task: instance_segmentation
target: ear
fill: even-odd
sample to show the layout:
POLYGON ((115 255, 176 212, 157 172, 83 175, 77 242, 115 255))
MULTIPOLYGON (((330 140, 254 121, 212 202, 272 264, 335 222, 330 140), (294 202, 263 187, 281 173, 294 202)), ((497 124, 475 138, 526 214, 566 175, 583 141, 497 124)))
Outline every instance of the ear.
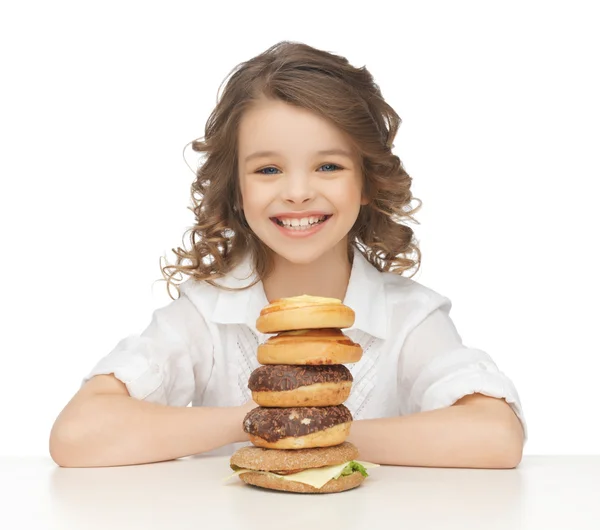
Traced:
POLYGON ((369 198, 363 193, 361 197, 361 199, 360 204, 363 206, 369 204, 370 202, 369 198))

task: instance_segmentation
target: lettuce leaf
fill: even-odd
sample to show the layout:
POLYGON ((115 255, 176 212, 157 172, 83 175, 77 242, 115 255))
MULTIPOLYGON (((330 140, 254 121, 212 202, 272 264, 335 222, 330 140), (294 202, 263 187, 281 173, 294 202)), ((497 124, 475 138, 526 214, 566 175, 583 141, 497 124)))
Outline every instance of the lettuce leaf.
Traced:
MULTIPOLYGON (((336 474, 331 478, 338 479, 344 476, 348 476, 356 472, 360 472, 365 477, 369 477, 365 465, 369 467, 376 467, 376 464, 362 463, 354 460, 349 462, 336 474)), ((231 469, 236 473, 240 471, 246 472, 252 470, 247 470, 235 465, 230 465, 231 469)), ((275 477, 282 478, 282 476, 274 473, 257 471, 260 473, 266 473, 275 477)), ((340 470, 340 466, 326 466, 322 468, 315 468, 324 470, 328 468, 332 468, 336 467, 340 470)), ((285 477, 293 481, 294 474, 288 475, 285 477)), ((299 473, 305 473, 314 470, 310 469, 305 469, 299 473)))
POLYGON ((364 477, 368 477, 368 473, 363 465, 355 461, 350 461, 346 466, 341 472, 340 474, 335 477, 336 479, 342 476, 347 476, 357 471, 361 473, 364 477))

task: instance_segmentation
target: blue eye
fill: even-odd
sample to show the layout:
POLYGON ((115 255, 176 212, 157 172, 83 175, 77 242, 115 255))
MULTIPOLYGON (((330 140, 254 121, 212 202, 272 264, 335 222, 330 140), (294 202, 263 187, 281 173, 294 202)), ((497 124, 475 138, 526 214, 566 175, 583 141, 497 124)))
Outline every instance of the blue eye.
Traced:
POLYGON ((324 164, 321 168, 329 166, 330 167, 335 168, 330 171, 333 171, 341 169, 341 167, 336 165, 337 164, 324 164))
POLYGON ((279 171, 275 168, 271 167, 266 167, 268 168, 264 168, 256 172, 258 173, 266 175, 271 175, 275 174, 275 173, 268 172, 270 173, 264 173, 264 171, 268 170, 273 169, 277 171, 279 171))
MULTIPOLYGON (((278 169, 270 166, 259 170, 258 169, 257 173, 265 175, 272 175, 276 174, 276 173, 268 171, 268 170, 272 170, 279 171, 278 169)), ((341 167, 335 164, 326 164, 322 165, 319 169, 327 167, 332 168, 324 172, 329 172, 338 170, 342 169, 341 167)))

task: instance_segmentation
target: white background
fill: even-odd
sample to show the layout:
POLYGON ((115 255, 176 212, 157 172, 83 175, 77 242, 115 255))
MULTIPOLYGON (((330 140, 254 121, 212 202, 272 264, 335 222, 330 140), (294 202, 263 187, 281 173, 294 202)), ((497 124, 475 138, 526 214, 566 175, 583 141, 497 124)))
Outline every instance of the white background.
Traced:
POLYGON ((46 455, 50 426, 92 366, 124 336, 143 331, 153 310, 170 302, 158 267, 161 254, 174 262, 172 248, 181 246, 183 233, 193 222, 188 191, 194 176, 182 159, 183 146, 204 134, 204 124, 216 101, 218 85, 235 65, 281 40, 296 40, 346 56, 354 66, 366 65, 403 121, 394 147, 414 181, 414 195, 425 203, 414 226, 423 252, 422 269, 413 279, 453 299, 452 316, 465 344, 487 350, 518 387, 531 433, 525 454, 600 453, 600 433, 598 429, 599 313, 597 189, 599 180, 600 113, 598 77, 599 21, 591 2, 249 2, 244 5, 195 1, 181 2, 20 2, 1 9, 0 161, 2 357, 0 455, 46 455))

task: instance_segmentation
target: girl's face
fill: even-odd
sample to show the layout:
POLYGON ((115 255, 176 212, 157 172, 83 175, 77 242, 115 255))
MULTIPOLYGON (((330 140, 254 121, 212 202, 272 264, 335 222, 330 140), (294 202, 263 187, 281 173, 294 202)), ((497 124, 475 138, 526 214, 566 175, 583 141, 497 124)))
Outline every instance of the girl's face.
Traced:
POLYGON ((357 218, 361 204, 367 204, 362 195, 362 177, 359 157, 351 150, 351 145, 343 132, 329 122, 310 111, 276 100, 262 100, 244 114, 239 127, 238 146, 238 164, 243 210, 248 224, 261 241, 281 257, 293 263, 304 264, 312 262, 330 251, 346 255, 347 235, 357 218))

